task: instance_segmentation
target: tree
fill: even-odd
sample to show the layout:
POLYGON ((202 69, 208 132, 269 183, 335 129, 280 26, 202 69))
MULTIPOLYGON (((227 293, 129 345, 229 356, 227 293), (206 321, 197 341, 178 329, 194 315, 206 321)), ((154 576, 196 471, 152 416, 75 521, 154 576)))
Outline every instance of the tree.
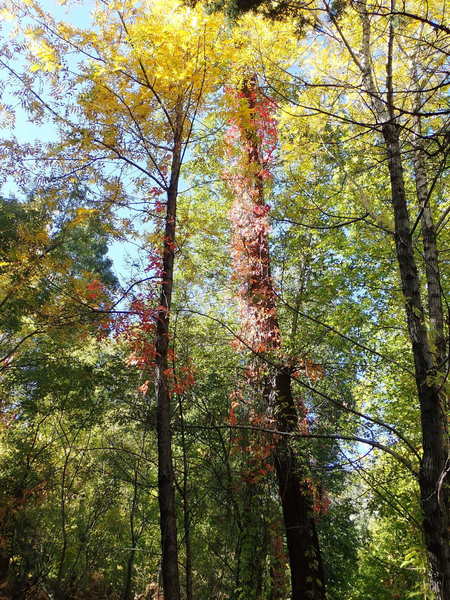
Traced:
POLYGON ((137 595, 199 600, 224 597, 263 600, 284 600, 290 569, 294 597, 324 597, 324 580, 331 600, 391 600, 408 595, 432 597, 426 571, 440 599, 445 592, 445 515, 435 510, 446 498, 445 423, 434 410, 442 436, 431 437, 420 417, 437 399, 445 405, 447 327, 445 308, 449 211, 446 196, 447 119, 444 65, 446 29, 439 4, 431 1, 421 17, 418 2, 205 2, 98 2, 82 27, 55 19, 36 1, 3 3, 5 41, 0 58, 8 85, 2 88, 1 124, 8 126, 13 112, 52 129, 52 141, 18 144, 8 132, 2 142, 3 174, 29 200, 1 202, 2 375, 0 553, 6 595, 126 600, 137 595), (106 255, 108 240, 125 241, 133 253, 115 281, 106 255), (235 21, 203 11, 221 8, 235 21), (434 567, 426 567, 427 545, 434 567))
MULTIPOLYGON (((269 170, 276 138, 275 121, 270 117, 271 104, 260 97, 255 75, 244 79, 238 98, 242 100, 234 118, 233 148, 243 146, 243 156, 238 158, 237 167, 227 176, 234 198, 231 216, 233 227, 233 256, 235 275, 239 288, 243 337, 243 342, 256 356, 269 357, 269 364, 259 364, 255 358, 249 366, 249 381, 256 397, 262 394, 262 406, 249 409, 256 416, 250 422, 255 422, 259 411, 263 410, 262 423, 275 423, 277 431, 290 432, 297 430, 299 420, 305 419, 304 408, 299 407, 303 414, 298 414, 291 388, 291 373, 294 365, 284 364, 280 355, 281 343, 270 264, 267 216, 269 208, 263 197, 264 179, 271 176, 269 170), (278 365, 271 365, 274 359, 278 365)), ((279 488, 279 496, 282 504, 292 580, 292 599, 299 600, 304 597, 325 598, 325 589, 322 562, 314 518, 312 488, 305 457, 298 457, 286 437, 267 441, 268 451, 273 453, 279 488)))
MULTIPOLYGON (((325 109, 314 100, 299 100, 302 108, 322 113, 352 125, 357 129, 372 129, 382 136, 389 174, 393 220, 393 232, 414 364, 417 392, 420 403, 423 456, 421 462, 420 486, 424 516, 423 528, 430 560, 430 574, 433 587, 438 597, 447 597, 450 562, 448 555, 448 491, 445 484, 448 456, 447 403, 445 391, 445 358, 442 353, 444 339, 439 268, 435 232, 424 171, 420 168, 423 144, 422 133, 417 127, 411 131, 409 120, 412 116, 417 123, 425 119, 445 119, 447 111, 436 108, 436 99, 447 84, 439 66, 443 59, 442 44, 445 27, 440 27, 439 6, 433 6, 436 18, 422 20, 416 7, 397 10, 396 1, 378 7, 363 2, 345 11, 345 4, 318 2, 314 9, 325 16, 320 27, 339 41, 342 56, 346 55, 350 69, 346 75, 328 61, 330 68, 324 79, 295 77, 301 85, 322 90, 330 89, 329 98, 340 99, 345 108, 339 113, 332 107, 325 109), (419 216, 414 226, 410 222, 402 143, 408 143, 415 148, 416 189, 419 195, 419 216), (428 295, 428 314, 432 327, 431 339, 427 331, 413 238, 414 228, 422 221, 428 295), (348 109, 344 94, 360 97, 365 106, 357 105, 357 111, 348 109), (359 41, 353 39, 350 22, 351 15, 357 17, 360 25, 359 41), (380 31, 382 45, 375 52, 371 31, 377 27, 380 31), (434 27, 432 50, 424 34, 424 27, 434 27), (399 52, 409 64, 409 73, 405 73, 398 63, 399 52), (380 70, 383 62, 386 72, 384 81, 380 70), (403 31, 398 26, 398 18, 403 19, 403 31), (442 350, 432 351, 434 343, 442 350), (366 105, 371 113, 364 111, 366 105)), ((441 143, 443 132, 442 120, 430 137, 445 154, 445 144, 441 143)), ((239 10, 264 9, 265 2, 237 4, 239 10)), ((278 17, 285 18, 291 16, 280 2, 278 17)), ((304 8, 301 2, 296 8, 304 8)))
POLYGON ((217 53, 216 38, 220 34, 221 20, 218 16, 206 18, 200 10, 183 9, 174 1, 168 14, 166 3, 153 3, 147 13, 141 14, 133 4, 127 2, 120 9, 99 3, 93 25, 98 31, 94 34, 73 28, 63 23, 58 25, 33 2, 25 8, 23 16, 31 16, 37 24, 28 36, 36 47, 47 49, 39 52, 33 70, 50 72, 54 85, 59 85, 62 75, 71 72, 69 63, 59 64, 58 54, 75 51, 84 61, 78 82, 78 122, 72 118, 70 106, 62 109, 50 105, 27 85, 28 94, 39 101, 39 110, 46 107, 59 126, 64 125, 69 136, 64 143, 67 152, 79 152, 80 168, 89 167, 92 163, 120 165, 121 177, 115 176, 112 185, 103 174, 106 190, 115 197, 121 195, 124 178, 141 194, 156 198, 161 193, 166 195, 160 255, 160 302, 154 314, 156 324, 154 361, 148 360, 147 369, 155 371, 156 383, 159 462, 159 496, 161 519, 163 585, 166 596, 175 600, 179 599, 178 555, 170 424, 172 416, 168 355, 169 351, 169 328, 175 251, 176 207, 181 166, 192 135, 196 119, 206 99, 216 85, 227 53, 217 53))
MULTIPOLYGON (((46 403, 36 390, 55 390, 55 384, 50 383, 49 355, 56 347, 66 353, 68 345, 77 345, 84 339, 103 334, 107 326, 103 318, 88 305, 106 302, 117 281, 110 268, 111 264, 106 258, 106 236, 99 223, 94 221, 90 212, 74 204, 83 203, 82 195, 73 194, 70 207, 65 214, 61 211, 68 197, 49 204, 46 192, 42 191, 26 201, 1 198, 2 264, 2 294, 3 314, 0 326, 4 347, 2 359, 2 439, 4 454, 2 458, 1 571, 0 576, 3 588, 17 591, 23 584, 20 568, 25 569, 32 552, 26 548, 19 570, 11 561, 30 529, 26 516, 48 491, 47 483, 50 478, 48 462, 39 460, 40 453, 48 456, 46 444, 41 445, 41 437, 45 435, 47 415, 41 405, 46 403), (12 459, 15 465, 9 467, 4 458, 12 459)), ((81 390, 87 370, 73 368, 74 378, 79 377, 81 390)))

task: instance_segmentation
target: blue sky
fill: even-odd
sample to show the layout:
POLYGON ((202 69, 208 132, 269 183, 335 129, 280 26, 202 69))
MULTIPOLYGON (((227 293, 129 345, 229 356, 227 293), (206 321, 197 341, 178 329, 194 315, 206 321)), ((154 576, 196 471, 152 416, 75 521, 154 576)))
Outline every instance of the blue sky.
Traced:
MULTIPOLYGON (((57 140, 57 134, 55 126, 50 123, 36 124, 29 121, 26 113, 20 105, 20 98, 11 96, 6 89, 1 100, 5 104, 13 105, 16 117, 14 127, 3 131, 4 138, 14 135, 19 143, 30 143, 37 142, 43 144, 57 140)), ((91 11, 94 7, 94 2, 90 0, 83 0, 65 5, 55 0, 41 0, 40 4, 46 10, 57 20, 63 20, 79 27, 89 27, 91 11)), ((110 244, 109 255, 113 262, 113 270, 121 282, 125 283, 129 279, 130 264, 138 262, 138 253, 135 244, 124 241, 114 241, 110 244)), ((18 195, 14 181, 10 179, 2 188, 1 193, 8 197, 18 195)), ((119 212, 122 219, 130 216, 125 208, 119 212)), ((19 66, 16 62, 13 66, 16 70, 19 66)))

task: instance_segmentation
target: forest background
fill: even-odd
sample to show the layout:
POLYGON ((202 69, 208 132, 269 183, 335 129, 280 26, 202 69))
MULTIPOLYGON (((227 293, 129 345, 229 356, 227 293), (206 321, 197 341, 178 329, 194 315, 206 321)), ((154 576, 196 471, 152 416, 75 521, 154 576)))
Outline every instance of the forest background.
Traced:
POLYGON ((450 599, 448 456, 449 281, 448 118, 449 33, 445 2, 432 0, 244 1, 189 2, 150 0, 49 1, 1 0, 0 103, 1 142, 0 253, 1 424, 0 459, 0 594, 2 598, 222 600, 387 600, 413 598, 450 599))

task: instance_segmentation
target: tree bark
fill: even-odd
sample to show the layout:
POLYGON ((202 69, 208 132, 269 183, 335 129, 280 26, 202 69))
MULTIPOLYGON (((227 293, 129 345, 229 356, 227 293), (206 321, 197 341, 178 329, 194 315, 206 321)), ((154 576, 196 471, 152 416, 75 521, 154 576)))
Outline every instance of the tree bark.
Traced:
MULTIPOLYGON (((282 505, 291 572, 292 588, 292 600, 325 599, 324 572, 313 510, 314 506, 309 469, 305 459, 293 450, 287 437, 283 436, 277 443, 274 454, 279 490, 282 505)), ((298 415, 292 394, 290 369, 282 367, 276 375, 276 399, 273 406, 279 431, 296 431, 298 422, 298 415)))
POLYGON ((167 374, 169 367, 168 359, 170 312, 172 300, 175 247, 176 217, 178 183, 181 160, 181 134, 176 132, 171 171, 171 178, 167 193, 167 201, 162 260, 163 280, 161 284, 160 305, 157 316, 156 343, 156 385, 157 407, 158 469, 158 481, 162 554, 161 567, 164 596, 165 600, 180 600, 180 590, 178 560, 177 531, 174 477, 172 455, 172 436, 171 425, 172 409, 171 396, 167 374))

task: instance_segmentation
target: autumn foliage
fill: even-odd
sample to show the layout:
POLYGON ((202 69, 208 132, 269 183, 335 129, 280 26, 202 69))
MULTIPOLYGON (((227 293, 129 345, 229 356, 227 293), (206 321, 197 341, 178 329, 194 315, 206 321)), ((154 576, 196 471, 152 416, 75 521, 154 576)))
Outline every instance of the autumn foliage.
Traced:
POLYGON ((265 202, 263 190, 264 181, 271 178, 270 169, 274 162, 277 138, 276 122, 273 113, 275 106, 273 102, 258 92, 255 81, 243 83, 243 89, 238 92, 228 89, 227 93, 234 108, 234 115, 231 117, 226 137, 226 154, 230 165, 223 175, 233 195, 233 203, 229 216, 233 230, 231 250, 234 278, 238 285, 241 316, 241 343, 256 353, 278 350, 280 346, 280 334, 276 316, 275 294, 270 271, 270 262, 268 240, 269 225, 268 214, 271 207, 265 202))

